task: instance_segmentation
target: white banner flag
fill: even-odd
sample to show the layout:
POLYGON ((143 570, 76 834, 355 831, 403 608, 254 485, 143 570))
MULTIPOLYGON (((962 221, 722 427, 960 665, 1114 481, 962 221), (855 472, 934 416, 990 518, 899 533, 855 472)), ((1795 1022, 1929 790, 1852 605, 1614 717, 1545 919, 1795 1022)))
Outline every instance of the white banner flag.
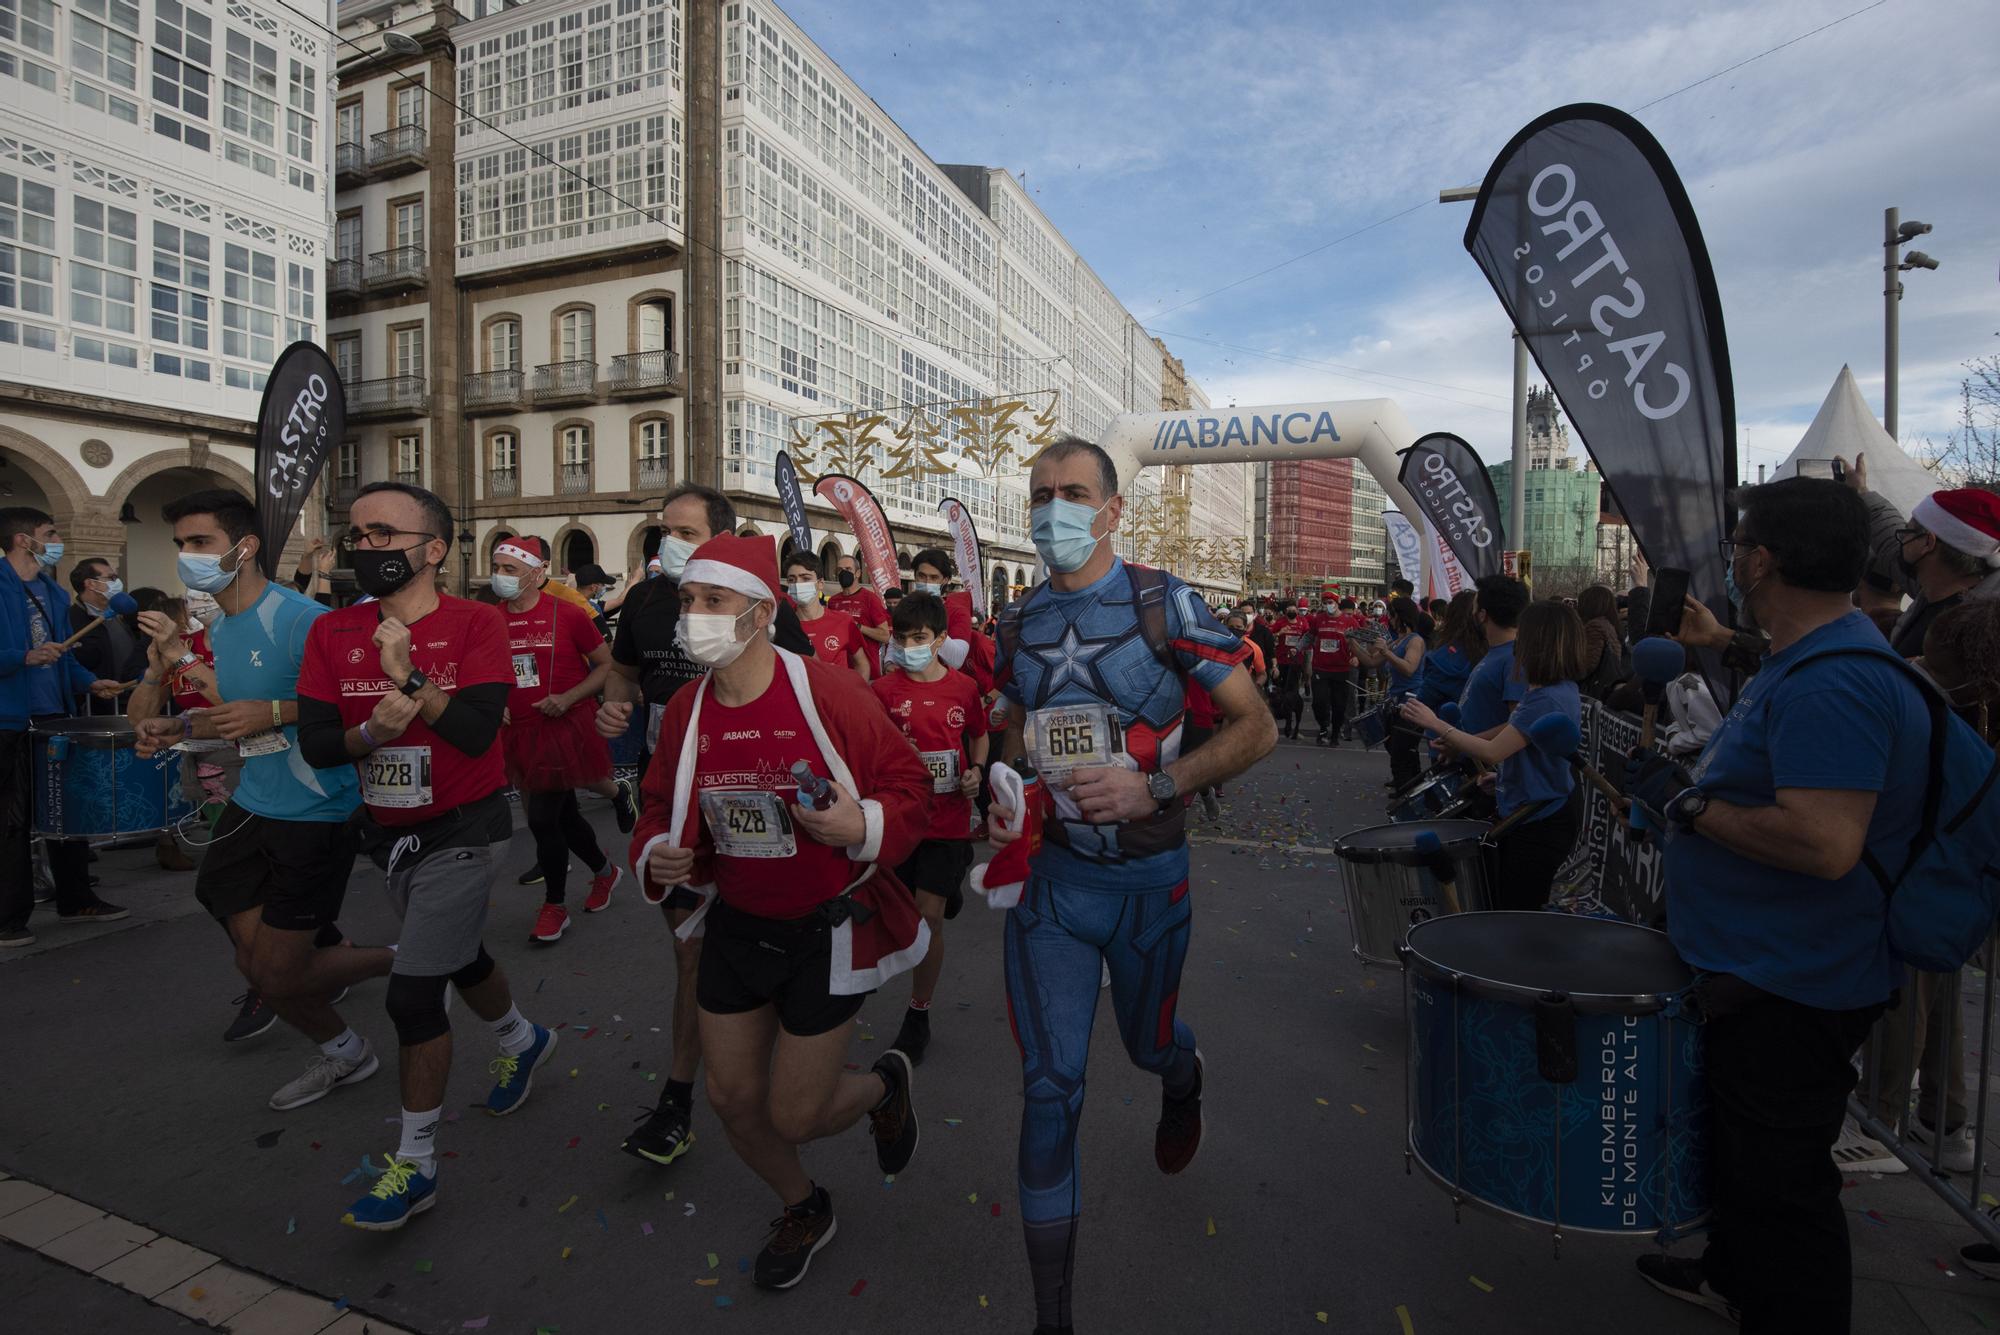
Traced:
POLYGON ((1462 565, 1443 538, 1427 520, 1425 531, 1432 555, 1427 598, 1450 598, 1472 585, 1462 565))
POLYGON ((1419 578, 1422 564, 1422 541, 1411 521, 1397 510, 1382 512, 1390 547, 1402 577, 1414 583, 1419 578))

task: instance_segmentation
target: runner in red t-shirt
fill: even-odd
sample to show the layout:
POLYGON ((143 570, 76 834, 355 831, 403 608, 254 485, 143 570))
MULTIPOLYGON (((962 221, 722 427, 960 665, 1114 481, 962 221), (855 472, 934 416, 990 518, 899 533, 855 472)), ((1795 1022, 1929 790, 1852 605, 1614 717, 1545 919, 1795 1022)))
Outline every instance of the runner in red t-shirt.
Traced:
POLYGON ((1311 676, 1312 707, 1318 728, 1317 745, 1337 746, 1350 698, 1349 674, 1353 665, 1352 653, 1346 637, 1357 623, 1352 614, 1352 598, 1339 603, 1328 597, 1319 612, 1309 614, 1306 620, 1307 643, 1305 647, 1311 676))
POLYGON ((346 545, 359 588, 378 600, 330 612, 312 622, 297 684, 299 753, 315 768, 359 767, 365 804, 364 847, 386 874, 388 891, 403 923, 385 1005, 401 1046, 402 1142, 373 1188, 352 1206, 341 1222, 370 1231, 395 1230, 436 1201, 435 1143, 453 1051, 444 990, 450 982, 471 1011, 491 1025, 501 1051, 486 1109, 495 1116, 513 1112, 527 1099, 533 1073, 555 1049, 554 1033, 529 1021, 516 1008, 505 975, 481 943, 499 857, 513 832, 502 752, 496 743, 513 678, 505 620, 494 607, 439 594, 436 584, 457 527, 449 510, 432 492, 405 484, 379 481, 362 488, 351 505, 346 545))
POLYGON ((863 635, 853 616, 844 611, 834 610, 821 603, 819 574, 816 558, 795 552, 785 564, 786 591, 797 612, 803 631, 812 644, 816 658, 833 666, 851 666, 865 682, 876 673, 872 654, 864 647, 870 643, 863 635))
POLYGON ((854 673, 775 648, 768 635, 781 594, 773 540, 723 535, 699 546, 680 575, 680 636, 690 657, 711 670, 667 703, 632 852, 647 897, 658 902, 672 886, 688 886, 702 904, 677 932, 704 940, 697 985, 703 1050, 712 1102, 737 1152, 777 1195, 783 1211, 752 1272, 758 1287, 790 1288, 836 1228, 830 1196, 804 1172, 797 1148, 871 1117, 880 1171, 900 1173, 916 1149, 919 1128, 911 1101, 912 1063, 892 1048, 866 1072, 843 1073, 854 1017, 867 993, 922 960, 930 935, 908 890, 891 870, 917 846, 928 817, 931 776, 854 673), (808 786, 794 776, 795 765, 811 772, 808 786))
POLYGON ((935 652, 949 624, 944 601, 921 590, 904 596, 892 619, 893 641, 886 655, 891 670, 871 684, 875 694, 919 754, 931 776, 930 822, 924 839, 898 870, 898 877, 912 889, 931 934, 929 951, 912 972, 911 1001, 893 1045, 920 1065, 930 1039, 930 1008, 943 965, 943 924, 961 909, 964 877, 971 864, 972 798, 978 793, 988 747, 984 705, 973 679, 944 665, 935 652))
POLYGON ((880 675, 882 650, 890 638, 889 611, 882 597, 860 573, 856 557, 842 554, 837 560, 836 580, 840 591, 827 599, 828 609, 846 613, 854 619, 860 629, 869 660, 871 677, 880 675))
POLYGON ((608 745, 595 729, 596 697, 610 671, 610 650, 588 609, 543 591, 548 578, 548 546, 540 537, 511 537, 493 549, 491 589, 503 599, 513 677, 502 741, 508 776, 520 796, 535 845, 545 898, 529 937, 548 944, 559 940, 571 922, 564 898, 571 851, 593 872, 584 912, 603 911, 624 872, 608 860, 580 809, 575 790, 582 786, 613 800, 620 830, 629 833, 637 817, 631 784, 613 780, 608 745))

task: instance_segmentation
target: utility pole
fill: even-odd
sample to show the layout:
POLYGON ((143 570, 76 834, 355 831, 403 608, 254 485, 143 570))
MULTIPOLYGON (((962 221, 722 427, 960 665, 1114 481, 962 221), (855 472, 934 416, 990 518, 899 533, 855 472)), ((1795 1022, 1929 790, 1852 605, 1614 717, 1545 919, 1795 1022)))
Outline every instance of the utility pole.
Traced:
POLYGON ((1911 251, 1904 258, 1900 248, 1908 242, 1933 230, 1931 224, 1915 221, 1901 223, 1898 208, 1891 207, 1884 212, 1884 429, 1894 439, 1898 435, 1900 338, 1899 329, 1899 308, 1904 289, 1898 273, 1917 268, 1936 270, 1939 262, 1921 251, 1911 251))

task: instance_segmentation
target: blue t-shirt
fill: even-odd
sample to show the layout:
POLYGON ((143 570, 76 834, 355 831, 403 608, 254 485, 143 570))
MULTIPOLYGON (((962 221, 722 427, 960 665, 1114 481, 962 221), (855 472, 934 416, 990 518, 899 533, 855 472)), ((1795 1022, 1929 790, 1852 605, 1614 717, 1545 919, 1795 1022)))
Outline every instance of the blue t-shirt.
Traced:
POLYGON ((1490 646, 1478 664, 1470 670, 1460 702, 1460 720, 1458 726, 1462 731, 1478 734, 1505 723, 1509 716, 1508 704, 1519 704, 1526 692, 1526 687, 1514 671, 1514 641, 1490 646))
MULTIPOLYGON (((27 705, 30 716, 67 715, 74 712, 74 707, 66 698, 63 679, 64 663, 59 659, 55 663, 21 669, 27 681, 27 705)), ((55 611, 56 599, 51 581, 39 578, 33 581, 25 581, 28 627, 27 648, 31 649, 65 638, 68 630, 58 631, 48 618, 58 615, 55 611)))
MULTIPOLYGON (((290 588, 272 581, 253 606, 222 618, 209 629, 218 689, 224 700, 294 700, 307 633, 313 621, 330 609, 290 588)), ((318 770, 307 764, 299 750, 295 725, 283 728, 287 745, 283 750, 246 756, 233 800, 243 809, 271 819, 302 821, 343 821, 359 804, 359 785, 354 766, 318 770)))
MULTIPOLYGON (((1886 647, 1885 639, 1863 612, 1853 611, 1769 657, 1714 734, 1692 773, 1710 798, 1740 806, 1770 806, 1779 788, 1858 790, 1878 793, 1865 844, 1886 867, 1899 867, 1920 822, 1929 740, 1928 711, 1916 688, 1895 665, 1850 655, 1793 669, 1804 657, 1836 647, 1886 647)), ((1828 1009, 1854 1009, 1883 1001, 1897 985, 1899 973, 1886 948, 1884 889, 1861 862, 1836 882, 1775 867, 1742 856, 1697 833, 1672 836, 1666 850, 1668 930, 1674 945, 1690 966, 1735 976, 1801 1004, 1828 1009)))
POLYGON ((1419 700, 1434 710, 1447 701, 1457 701, 1462 694, 1473 665, 1468 655, 1458 645, 1443 645, 1431 649, 1425 654, 1416 695, 1419 700))
MULTIPOLYGON (((1404 695, 1412 692, 1423 672, 1424 664, 1420 657, 1416 672, 1403 672, 1395 663, 1393 659, 1385 661, 1390 677, 1390 695, 1404 695)), ((1395 654, 1406 654, 1414 633, 1406 633, 1391 643, 1395 654)))
MULTIPOLYGON (((1497 772, 1495 794, 1498 814, 1503 818, 1530 801, 1544 801, 1549 804, 1538 814, 1523 819, 1530 823, 1560 815, 1575 782, 1566 754, 1547 752, 1531 738, 1527 746, 1501 762, 1497 772)), ((1573 680, 1527 690, 1507 722, 1526 736, 1531 725, 1541 717, 1563 714, 1580 724, 1581 716, 1579 687, 1573 680)))
MULTIPOLYGON (((1178 757, 1186 698, 1182 679, 1159 661, 1142 632, 1125 563, 1115 558, 1106 575, 1084 588, 1064 593, 1047 584, 1032 591, 1025 602, 1011 661, 995 665, 1005 696, 1026 710, 1032 731, 1037 710, 1102 705, 1121 727, 1123 758, 1143 773, 1157 771, 1178 757)), ((1134 856, 1119 849, 1119 826, 1085 824, 1068 795, 1052 783, 1051 789, 1070 849, 1044 839, 1034 870, 1073 886, 1134 894, 1169 887, 1187 877, 1189 860, 1185 841, 1166 851, 1134 856)), ((1241 641, 1218 622, 1196 592, 1169 575, 1164 606, 1169 651, 1186 677, 1212 691, 1226 680, 1241 656, 1241 641)))

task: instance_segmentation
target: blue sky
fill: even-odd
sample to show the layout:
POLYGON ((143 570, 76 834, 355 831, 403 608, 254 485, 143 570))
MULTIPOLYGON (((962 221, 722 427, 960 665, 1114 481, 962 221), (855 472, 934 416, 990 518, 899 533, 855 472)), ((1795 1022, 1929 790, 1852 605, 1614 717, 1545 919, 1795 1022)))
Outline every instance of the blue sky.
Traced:
POLYGON ((1740 453, 1747 472, 1781 460, 1803 431, 1845 361, 1880 411, 1882 208, 1894 205, 1938 229, 1916 244, 1942 261, 1939 271, 1909 274, 1902 314, 1902 437, 1949 431, 1963 360, 2000 351, 2000 83, 1990 72, 2000 41, 2000 7, 1989 0, 1892 0, 1643 111, 1641 105, 1858 9, 1869 0, 1759 0, 1756 4, 1358 3, 1351 0, 1108 0, 1082 5, 1033 0, 782 0, 786 9, 936 160, 1010 167, 1125 305, 1165 339, 1219 405, 1393 395, 1419 430, 1456 430, 1491 460, 1506 456, 1511 362, 1506 317, 1460 241, 1470 206, 1436 204, 1439 187, 1477 183, 1512 132, 1544 110, 1571 101, 1603 101, 1635 112, 1673 157, 1698 211, 1717 270, 1737 389, 1740 453), (1217 296, 1202 295, 1415 204, 1415 212, 1217 296))

